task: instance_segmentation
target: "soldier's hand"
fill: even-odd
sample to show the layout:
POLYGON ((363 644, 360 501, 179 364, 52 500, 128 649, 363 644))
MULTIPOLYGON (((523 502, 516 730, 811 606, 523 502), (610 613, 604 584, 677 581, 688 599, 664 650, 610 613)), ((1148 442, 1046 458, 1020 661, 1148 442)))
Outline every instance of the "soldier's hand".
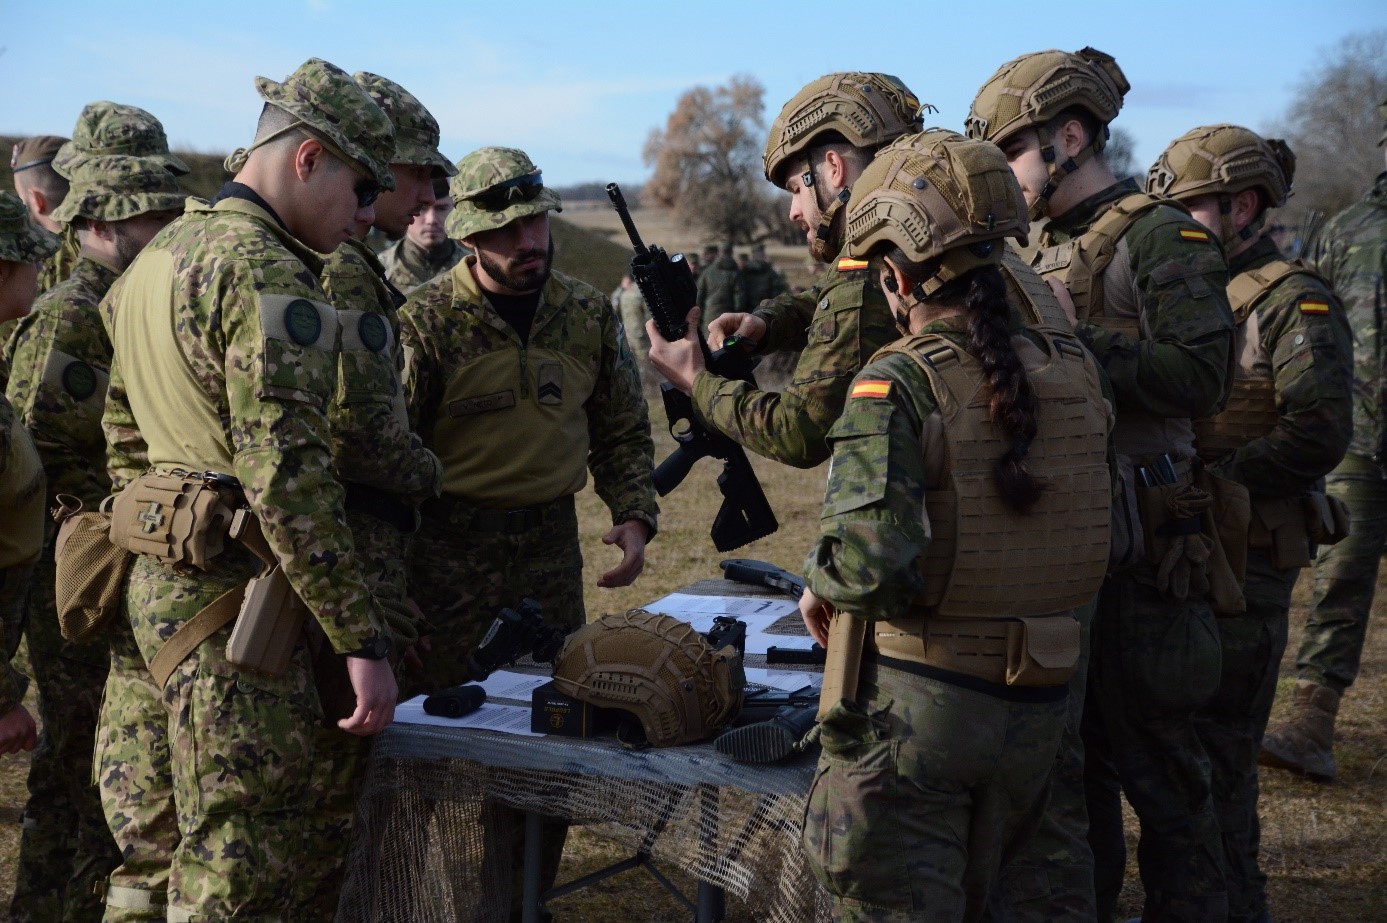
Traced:
POLYGON ((33 750, 37 742, 37 733, 35 721, 23 705, 17 705, 0 717, 0 754, 6 754, 33 750))
POLYGON ((736 312, 728 312, 712 320, 708 329, 708 341, 711 350, 722 349, 727 338, 734 335, 759 343, 763 343, 767 330, 767 324, 763 319, 750 313, 736 312))
POLYGON ((642 572, 644 567, 644 551, 648 535, 647 525, 639 520, 628 520, 613 527, 602 539, 603 544, 618 546, 623 552, 623 558, 617 566, 600 577, 597 582, 598 587, 609 588, 632 585, 642 572))
POLYGON ((392 722, 398 695, 398 689, 389 661, 385 659, 376 660, 348 656, 346 660, 348 675, 356 696, 356 709, 352 715, 337 722, 340 729, 358 736, 369 736, 379 733, 392 722))
POLYGON ((827 649, 829 624, 834 611, 832 604, 819 598, 806 587, 799 601, 800 613, 810 636, 822 647, 827 649))
POLYGON ((667 381, 686 394, 691 393, 694 380, 706 367, 698 338, 701 310, 696 306, 686 315, 687 331, 681 340, 671 342, 663 338, 653 320, 647 321, 646 330, 651 342, 649 357, 652 364, 667 381))

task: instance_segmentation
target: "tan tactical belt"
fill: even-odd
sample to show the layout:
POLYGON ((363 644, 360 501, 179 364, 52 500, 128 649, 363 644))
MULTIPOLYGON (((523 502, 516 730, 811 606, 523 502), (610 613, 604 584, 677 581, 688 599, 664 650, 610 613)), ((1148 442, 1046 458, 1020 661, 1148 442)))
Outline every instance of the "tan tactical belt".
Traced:
POLYGON ((866 647, 880 655, 963 674, 996 684, 1035 687, 1059 686, 1067 682, 1077 667, 1081 632, 1078 622, 1068 614, 1038 618, 988 620, 975 618, 959 619, 934 618, 889 620, 872 623, 866 647))

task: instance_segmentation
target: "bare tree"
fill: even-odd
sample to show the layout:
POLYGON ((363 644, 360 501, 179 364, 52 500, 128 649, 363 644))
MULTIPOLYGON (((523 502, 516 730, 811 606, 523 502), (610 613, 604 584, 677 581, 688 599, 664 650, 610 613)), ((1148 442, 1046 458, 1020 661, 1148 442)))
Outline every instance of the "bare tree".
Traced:
POLYGON ((1320 57, 1324 63, 1304 76, 1295 89, 1293 102, 1284 119, 1265 133, 1286 138, 1298 160, 1290 211, 1303 215, 1315 211, 1329 216, 1358 200, 1384 166, 1382 151, 1376 146, 1383 124, 1375 109, 1387 95, 1387 29, 1349 35, 1320 57))
POLYGON ((1104 160, 1119 180, 1135 176, 1140 180, 1144 180, 1144 170, 1137 165, 1135 157, 1136 142, 1134 136, 1123 128, 1113 128, 1109 139, 1104 149, 1104 160))
POLYGON ((682 94, 664 129, 653 129, 643 151, 644 161, 655 169, 643 192, 645 202, 672 208, 678 220, 703 228, 719 240, 730 243, 750 243, 767 231, 769 190, 762 175, 761 155, 765 135, 763 86, 752 77, 741 75, 718 87, 696 87, 682 94))

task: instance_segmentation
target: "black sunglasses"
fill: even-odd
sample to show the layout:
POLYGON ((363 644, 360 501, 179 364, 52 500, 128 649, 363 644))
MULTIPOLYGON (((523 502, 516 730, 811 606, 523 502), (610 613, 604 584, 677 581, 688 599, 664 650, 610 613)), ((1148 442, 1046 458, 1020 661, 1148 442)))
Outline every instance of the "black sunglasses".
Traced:
POLYGON ((381 186, 375 179, 367 177, 357 180, 353 188, 357 201, 358 208, 364 208, 372 205, 383 191, 381 186))
POLYGON ((467 198, 483 211, 500 212, 516 202, 530 201, 537 197, 543 189, 542 172, 536 172, 498 184, 467 198))

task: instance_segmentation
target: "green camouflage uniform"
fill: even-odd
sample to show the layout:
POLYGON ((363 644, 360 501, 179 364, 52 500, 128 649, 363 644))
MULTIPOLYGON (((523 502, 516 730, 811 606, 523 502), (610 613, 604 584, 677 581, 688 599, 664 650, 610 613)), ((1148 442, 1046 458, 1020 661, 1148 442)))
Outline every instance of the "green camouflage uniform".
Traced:
MULTIPOLYGON (((342 488, 332 476, 327 408, 336 386, 338 323, 316 280, 323 262, 263 208, 229 186, 216 204, 196 203, 147 247, 113 288, 102 309, 115 351, 104 425, 113 487, 121 490, 146 468, 220 471, 237 476, 262 532, 292 586, 335 652, 362 651, 385 632, 345 523, 342 488)), ((230 543, 208 572, 142 555, 134 562, 125 595, 131 635, 116 631, 95 756, 104 810, 125 858, 108 891, 107 919, 163 919, 170 919, 332 919, 336 895, 316 895, 307 907, 301 879, 332 879, 347 843, 309 839, 323 818, 308 819, 324 771, 316 738, 323 716, 305 643, 297 644, 287 672, 275 677, 229 663, 225 655, 229 625, 212 634, 178 665, 161 691, 144 667, 187 619, 258 572, 260 563, 240 543, 230 543)), ((313 58, 282 84, 258 78, 262 99, 299 117, 388 189, 393 135, 387 117, 344 72, 313 58)))
POLYGON ((1357 677, 1381 557, 1387 547, 1387 480, 1382 461, 1387 440, 1383 413, 1384 364, 1383 318, 1387 310, 1387 173, 1382 173, 1363 200, 1340 213, 1325 226, 1314 246, 1312 264, 1327 278, 1346 309, 1354 340, 1353 440, 1341 464, 1327 477, 1327 491, 1349 505, 1352 525, 1347 539, 1321 551, 1314 568, 1314 602, 1296 658, 1297 678, 1343 693, 1357 677))
MULTIPOLYGON (((835 920, 977 919, 1006 855, 1014 852, 1038 822, 1045 805, 1047 782, 1066 716, 1066 687, 1009 687, 871 654, 864 660, 855 707, 834 706, 822 721, 820 769, 808 796, 804 837, 805 855, 835 899, 835 920)), ((929 379, 912 358, 890 353, 869 363, 857 378, 891 382, 887 397, 852 397, 829 434, 833 452, 819 541, 805 563, 808 587, 844 617, 877 620, 908 617, 911 601, 925 589, 917 561, 928 543, 924 518, 925 466, 921 444, 922 428, 938 406, 929 379)), ((945 320, 923 328, 966 344, 956 321, 945 320)))
MULTIPOLYGON (((104 638, 77 646, 61 638, 54 599, 54 544, 57 528, 51 524, 28 598, 28 644, 44 729, 30 765, 29 790, 12 913, 14 920, 93 920, 101 918, 100 887, 121 858, 106 825, 91 770, 92 743, 110 655, 104 638)), ((112 349, 97 307, 120 273, 83 251, 67 278, 43 295, 20 324, 6 350, 11 373, 7 391, 39 447, 48 477, 50 503, 60 493, 78 498, 85 509, 95 509, 109 492, 101 421, 112 349)), ((174 175, 187 167, 169 151, 162 127, 154 116, 138 108, 100 101, 84 107, 70 140, 57 153, 52 166, 71 183, 68 194, 52 216, 70 228, 65 238, 77 239, 73 223, 80 219, 118 222, 151 212, 181 210, 185 197, 174 175)))
POLYGON ((647 356, 651 344, 644 325, 651 315, 639 287, 633 282, 628 286, 615 292, 615 307, 628 344, 637 356, 647 356))
POLYGON ((63 281, 70 275, 78 260, 80 248, 74 233, 66 231, 61 237, 62 245, 55 254, 43 263, 40 271, 37 289, 39 293, 43 293, 54 287, 63 281))
MULTIPOLYGON (((1088 686, 1083 718, 1088 823, 1100 920, 1111 914, 1122 880, 1125 860, 1119 786, 1143 822, 1139 857, 1148 921, 1221 919, 1227 911, 1218 827, 1212 804, 1207 757, 1195 733, 1191 712, 1213 695, 1219 678, 1219 642, 1213 614, 1203 597, 1173 601, 1156 590, 1156 567, 1144 558, 1111 573, 1102 590, 1092 628, 1088 686)), ((1147 336, 1139 340, 1081 319, 1076 328, 1109 377, 1116 399, 1115 447, 1123 466, 1166 453, 1177 459, 1194 455, 1190 418, 1211 414, 1226 396, 1233 324, 1225 293, 1228 270, 1218 246, 1184 211, 1159 205, 1139 215, 1116 244, 1116 254, 1104 273, 1105 304, 1092 306, 1094 315, 1139 317, 1147 336)), ((1027 919, 1026 901, 1042 897, 1049 903, 1044 915, 1092 916, 1082 875, 1089 850, 1078 839, 1077 780, 1062 776, 1053 799, 1060 809, 1008 869, 1006 891, 1014 913, 1027 919)), ((1117 200, 1140 190, 1128 179, 1097 193, 1045 224, 1040 246, 1053 247, 1081 237, 1117 200)), ((1035 264, 1042 274, 1062 268, 1042 249, 1035 264)))
POLYGON ((448 239, 438 255, 419 247, 406 236, 381 252, 379 257, 388 281, 406 295, 457 264, 469 252, 456 240, 448 239))
POLYGON ((406 353, 406 390, 411 422, 444 463, 443 498, 424 505, 422 526, 411 550, 409 584, 426 617, 432 646, 418 689, 435 689, 465 681, 465 659, 499 609, 529 596, 541 601, 547 618, 559 624, 583 624, 582 566, 572 495, 585 484, 588 469, 616 524, 635 518, 655 530, 657 511, 652 483, 653 451, 647 409, 635 364, 607 298, 586 284, 554 272, 543 288, 526 347, 480 292, 469 258, 415 292, 400 312, 406 353), (505 510, 535 510, 506 516, 505 510))
MULTIPOLYGON (((1255 509, 1259 500, 1296 497, 1313 489, 1345 452, 1352 432, 1351 336, 1343 309, 1331 291, 1314 276, 1299 273, 1283 278, 1257 305, 1253 316, 1239 325, 1235 341, 1238 377, 1269 376, 1274 380, 1279 421, 1271 432, 1246 444, 1214 465, 1213 471, 1247 486, 1255 509)), ((1217 622, 1222 644, 1222 675, 1217 693, 1196 715, 1195 728, 1211 762, 1214 804, 1224 845, 1231 923, 1254 923, 1266 914, 1265 876, 1258 867, 1257 754, 1275 693, 1279 662, 1286 646, 1290 598, 1300 568, 1277 569, 1270 549, 1249 547, 1245 585, 1246 613, 1219 616, 1217 622)), ((1265 236, 1229 262, 1234 279, 1282 258, 1274 243, 1265 236)))
POLYGON ((746 305, 748 309, 754 309, 764 301, 789 292, 789 288, 784 276, 774 268, 769 261, 762 259, 751 259, 743 271, 746 290, 746 305))
POLYGON ((697 304, 702 308, 702 322, 705 332, 709 323, 724 313, 745 311, 748 306, 745 282, 734 258, 730 255, 724 255, 703 268, 696 280, 697 292, 697 304))

